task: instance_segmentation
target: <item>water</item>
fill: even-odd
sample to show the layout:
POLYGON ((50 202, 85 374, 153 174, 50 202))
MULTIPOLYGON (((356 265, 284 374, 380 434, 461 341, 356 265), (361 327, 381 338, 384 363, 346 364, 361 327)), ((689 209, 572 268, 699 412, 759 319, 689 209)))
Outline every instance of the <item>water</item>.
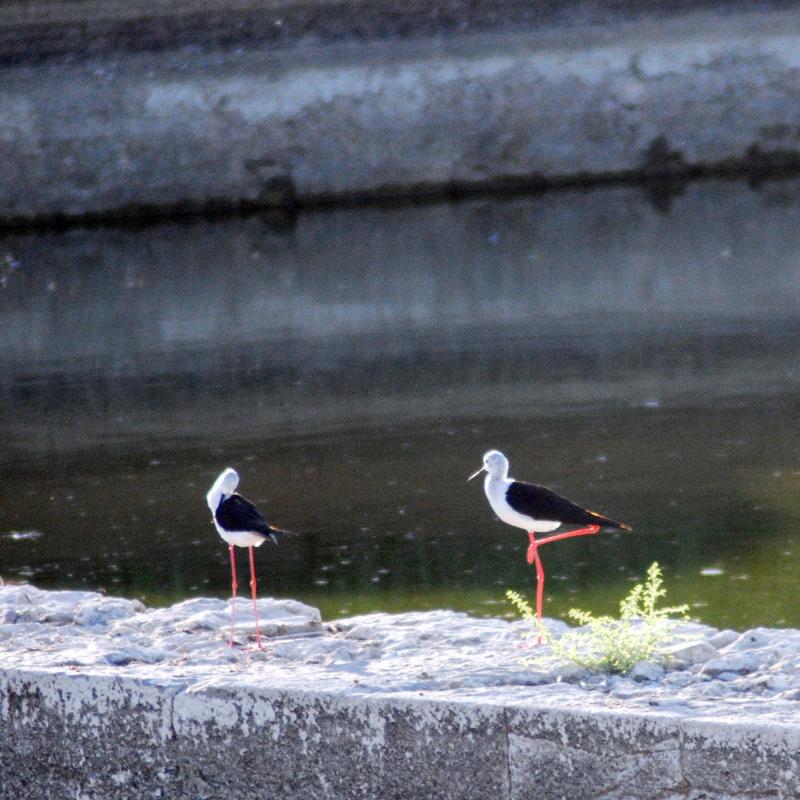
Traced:
MULTIPOLYGON (((295 217, 264 216, 9 235, 0 241, 0 472, 0 577, 51 587, 98 588, 160 604, 199 594, 225 597, 230 590, 227 551, 210 524, 204 493, 223 466, 234 465, 242 476, 241 488, 275 524, 302 534, 256 552, 263 592, 316 603, 327 618, 361 611, 448 607, 484 614, 506 614, 505 589, 532 592, 533 576, 524 559, 526 535, 493 519, 478 481, 465 482, 490 446, 507 452, 514 476, 543 484, 634 526, 634 533, 569 540, 545 548, 546 614, 560 616, 573 605, 608 612, 654 559, 664 566, 671 602, 690 602, 693 616, 719 626, 800 625, 795 576, 800 549, 800 228, 800 181, 787 180, 757 187, 712 180, 656 196, 636 187, 308 212, 295 217)), ((240 582, 246 586, 247 566, 242 550, 240 582)))

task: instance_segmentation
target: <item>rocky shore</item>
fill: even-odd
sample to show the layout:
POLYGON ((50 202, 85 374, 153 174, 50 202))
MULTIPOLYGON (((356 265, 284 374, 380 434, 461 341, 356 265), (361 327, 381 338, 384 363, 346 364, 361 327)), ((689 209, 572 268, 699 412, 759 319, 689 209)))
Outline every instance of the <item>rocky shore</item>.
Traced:
MULTIPOLYGON (((666 660, 638 663, 628 677, 595 673, 555 657, 547 644, 537 645, 527 622, 477 617, 445 610, 396 614, 376 613, 323 623, 319 610, 293 600, 259 599, 259 614, 266 639, 263 653, 255 649, 252 604, 245 597, 238 600, 235 648, 226 646, 230 630, 230 604, 223 599, 193 598, 167 608, 146 608, 141 602, 80 591, 44 591, 28 585, 0 586, 0 666, 9 669, 20 666, 68 669, 71 673, 153 675, 155 665, 168 678, 176 669, 201 681, 226 674, 233 681, 257 668, 264 682, 272 676, 345 692, 356 684, 361 690, 419 692, 497 687, 530 687, 531 697, 546 688, 547 694, 584 692, 599 704, 601 695, 614 705, 690 711, 731 704, 739 714, 746 708, 756 713, 769 707, 771 716, 800 723, 800 719, 800 630, 759 628, 743 632, 716 629, 696 622, 677 622, 664 649, 666 660)), ((554 636, 568 628, 562 621, 546 620, 554 636)))
MULTIPOLYGON (((167 608, 149 609, 137 601, 74 591, 45 591, 26 585, 0 587, 0 762, 5 774, 38 787, 29 797, 57 797, 41 782, 55 773, 62 792, 83 786, 83 797, 122 797, 138 780, 124 769, 114 780, 94 775, 95 789, 86 790, 99 734, 104 757, 123 764, 143 757, 130 751, 141 746, 161 777, 139 795, 217 797, 222 786, 235 786, 230 797, 247 796, 255 779, 240 759, 255 746, 262 769, 291 771, 270 783, 275 797, 296 797, 298 789, 331 798, 367 797, 374 790, 388 797, 437 796, 559 797, 564 779, 571 782, 566 795, 609 798, 682 797, 794 797, 800 793, 800 631, 759 628, 740 633, 689 622, 677 624, 666 663, 639 663, 628 677, 595 674, 556 659, 547 646, 537 646, 526 623, 443 611, 395 614, 376 613, 325 623, 316 609, 292 600, 259 600, 259 611, 267 637, 263 653, 254 648, 252 610, 242 599, 234 649, 227 646, 230 606, 223 600, 197 598, 167 608), (491 767, 467 792, 455 789, 474 766, 470 761, 497 748, 500 770, 491 767), (49 772, 24 760, 31 747, 42 747, 49 772), (369 755, 362 782, 353 784, 353 768, 369 755), (78 752, 87 772, 66 769, 78 752), (68 736, 69 746, 54 746, 53 735, 68 736), (628 773, 631 782, 619 782, 618 770, 628 773)), ((556 636, 565 624, 548 620, 548 626, 556 636)))

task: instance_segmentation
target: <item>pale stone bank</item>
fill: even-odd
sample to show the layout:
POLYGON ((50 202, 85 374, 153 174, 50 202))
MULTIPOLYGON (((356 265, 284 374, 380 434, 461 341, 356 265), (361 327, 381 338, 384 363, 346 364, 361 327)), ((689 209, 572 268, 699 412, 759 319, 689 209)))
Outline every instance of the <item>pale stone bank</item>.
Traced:
MULTIPOLYGON (((545 647, 536 647, 526 624, 445 611, 368 615, 325 623, 316 609, 292 600, 261 599, 258 607, 268 639, 263 653, 246 643, 253 626, 248 604, 241 600, 237 637, 245 647, 228 648, 229 604, 201 597, 161 609, 146 609, 140 602, 75 591, 46 591, 21 585, 0 587, 0 799, 11 798, 348 798, 615 798, 792 798, 800 795, 800 631, 758 628, 741 634, 683 622, 676 630, 669 667, 640 663, 629 678, 596 675, 558 663, 545 647)), ((564 623, 548 621, 555 633, 564 623)))

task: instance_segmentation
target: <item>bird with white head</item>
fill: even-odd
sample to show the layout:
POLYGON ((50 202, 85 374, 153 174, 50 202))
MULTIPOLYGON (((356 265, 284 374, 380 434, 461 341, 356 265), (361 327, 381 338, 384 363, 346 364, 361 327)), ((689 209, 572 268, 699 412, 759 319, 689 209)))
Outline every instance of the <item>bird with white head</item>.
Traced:
POLYGON ((232 577, 232 612, 230 646, 234 646, 234 633, 236 625, 236 600, 238 585, 235 560, 235 546, 248 547, 251 578, 250 584, 252 597, 257 647, 263 649, 260 633, 257 608, 257 583, 254 560, 254 547, 260 547, 267 539, 277 544, 278 538, 291 532, 270 526, 255 506, 236 492, 240 480, 237 471, 228 466, 217 478, 206 496, 208 506, 212 513, 212 520, 221 538, 228 544, 229 549, 232 577))
POLYGON ((540 546, 560 540, 579 536, 596 534, 603 530, 632 530, 629 525, 615 521, 598 513, 584 508, 542 486, 518 481, 508 476, 509 462, 505 455, 497 450, 489 450, 484 454, 482 467, 468 477, 468 482, 485 471, 484 491, 492 509, 503 522, 527 531, 529 538, 527 557, 528 564, 535 564, 537 572, 537 619, 541 622, 545 574, 538 550, 540 546), (582 527, 536 540, 536 533, 551 533, 563 525, 582 527))

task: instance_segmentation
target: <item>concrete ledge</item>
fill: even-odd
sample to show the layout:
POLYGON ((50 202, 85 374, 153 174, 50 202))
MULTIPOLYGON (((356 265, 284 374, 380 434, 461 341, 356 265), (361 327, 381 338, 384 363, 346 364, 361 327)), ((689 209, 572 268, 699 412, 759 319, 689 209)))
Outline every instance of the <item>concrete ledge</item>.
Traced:
POLYGON ((0 769, 3 775, 1 798, 177 798, 363 798, 642 798, 703 798, 747 800, 797 797, 800 792, 800 726, 786 724, 593 709, 540 698, 532 688, 507 689, 505 698, 482 698, 479 692, 376 696, 356 691, 345 694, 211 681, 192 685, 191 681, 80 675, 21 669, 0 673, 0 769))
POLYGON ((6 167, 0 186, 0 219, 7 224, 42 218, 142 214, 207 208, 303 204, 478 187, 540 185, 635 176, 791 168, 800 165, 798 91, 800 84, 800 14, 774 9, 762 13, 712 14, 708 10, 633 21, 625 25, 548 26, 523 32, 378 39, 357 43, 352 36, 320 46, 170 49, 151 52, 109 51, 88 59, 5 65, 0 71, 0 159, 6 167))
POLYGON ((438 0, 290 0, 153 0, 143 5, 118 0, 6 0, 0 15, 0 64, 38 64, 55 59, 81 61, 102 55, 193 48, 195 52, 226 48, 289 47, 312 44, 316 46, 345 41, 391 41, 481 33, 514 33, 604 26, 622 32, 627 25, 647 19, 651 24, 700 10, 724 17, 737 14, 762 14, 766 11, 792 10, 796 0, 565 0, 438 0))
MULTIPOLYGON (((366 798, 519 799, 528 798, 751 800, 800 797, 800 631, 757 629, 740 634, 690 622, 679 623, 672 661, 628 677, 599 675, 556 658, 547 645, 533 646, 528 624, 442 611, 390 615, 377 613, 321 625, 317 610, 292 600, 258 600, 266 638, 264 652, 251 649, 255 622, 246 600, 239 603, 234 649, 227 646, 231 612, 225 601, 199 598, 161 609, 146 609, 138 602, 86 592, 46 592, 27 585, 0 589, 0 800, 161 798, 201 800, 262 797, 291 800, 301 797, 347 800, 366 798)), ((556 637, 566 624, 548 619, 547 626, 556 637)))

